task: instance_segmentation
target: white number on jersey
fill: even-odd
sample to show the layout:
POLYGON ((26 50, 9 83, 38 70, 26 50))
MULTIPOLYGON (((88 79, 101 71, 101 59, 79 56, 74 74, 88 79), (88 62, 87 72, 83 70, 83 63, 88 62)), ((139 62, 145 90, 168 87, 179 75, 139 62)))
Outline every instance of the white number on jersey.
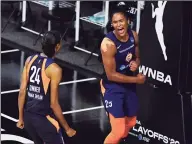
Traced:
POLYGON ((32 66, 31 69, 33 72, 30 78, 30 82, 35 83, 35 81, 38 85, 40 83, 40 79, 38 78, 40 78, 39 74, 40 68, 36 69, 38 68, 36 66, 32 66))
POLYGON ((106 108, 112 107, 112 101, 109 101, 105 100, 106 108))

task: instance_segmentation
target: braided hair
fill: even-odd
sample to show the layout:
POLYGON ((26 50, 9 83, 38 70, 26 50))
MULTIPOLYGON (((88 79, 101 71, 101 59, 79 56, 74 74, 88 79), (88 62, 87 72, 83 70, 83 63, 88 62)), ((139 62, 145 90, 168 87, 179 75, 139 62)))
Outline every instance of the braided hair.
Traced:
POLYGON ((49 31, 47 32, 43 35, 41 45, 42 43, 42 49, 45 55, 46 54, 49 58, 50 56, 50 58, 54 56, 55 52, 55 48, 57 45, 58 44, 59 44, 61 40, 61 36, 59 32, 57 31, 49 31))

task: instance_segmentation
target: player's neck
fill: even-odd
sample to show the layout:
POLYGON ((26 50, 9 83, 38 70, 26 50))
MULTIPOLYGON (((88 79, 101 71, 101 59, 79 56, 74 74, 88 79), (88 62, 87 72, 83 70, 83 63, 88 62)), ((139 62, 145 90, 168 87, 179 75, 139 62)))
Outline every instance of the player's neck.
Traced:
MULTIPOLYGON (((48 59, 48 56, 46 54, 42 53, 39 54, 43 57, 47 57, 48 59)), ((51 58, 54 59, 55 55, 51 58)))

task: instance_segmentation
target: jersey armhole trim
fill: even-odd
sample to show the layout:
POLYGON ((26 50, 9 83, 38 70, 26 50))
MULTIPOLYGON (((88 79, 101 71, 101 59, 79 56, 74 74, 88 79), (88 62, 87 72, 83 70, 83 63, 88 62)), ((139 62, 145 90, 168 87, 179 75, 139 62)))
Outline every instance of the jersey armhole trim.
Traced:
POLYGON ((134 40, 134 44, 136 47, 136 42, 135 37, 133 33, 133 30, 131 30, 131 34, 134 40))
POLYGON ((46 95, 48 90, 49 84, 51 79, 47 76, 45 69, 45 65, 47 61, 47 59, 44 59, 43 61, 41 74, 42 76, 42 81, 45 95, 46 95))

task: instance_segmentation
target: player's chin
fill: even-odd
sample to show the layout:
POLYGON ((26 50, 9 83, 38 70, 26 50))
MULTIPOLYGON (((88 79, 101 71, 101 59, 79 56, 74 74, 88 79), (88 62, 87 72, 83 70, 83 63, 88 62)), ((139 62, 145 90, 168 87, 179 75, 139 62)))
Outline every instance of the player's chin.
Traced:
POLYGON ((125 28, 123 28, 120 30, 117 29, 116 31, 119 36, 122 37, 126 36, 126 33, 125 28))
POLYGON ((120 37, 125 37, 126 35, 125 31, 122 33, 118 33, 120 37))

